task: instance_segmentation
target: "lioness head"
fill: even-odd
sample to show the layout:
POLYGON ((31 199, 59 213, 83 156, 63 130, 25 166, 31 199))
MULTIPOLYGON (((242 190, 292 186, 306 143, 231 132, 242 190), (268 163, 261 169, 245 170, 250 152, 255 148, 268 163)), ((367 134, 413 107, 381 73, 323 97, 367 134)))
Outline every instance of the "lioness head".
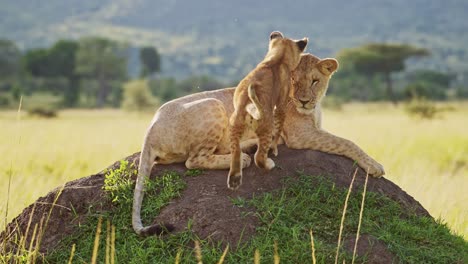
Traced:
POLYGON ((286 64, 291 71, 296 68, 300 61, 300 55, 305 49, 308 42, 308 38, 304 38, 300 40, 294 40, 284 37, 282 33, 278 31, 275 31, 270 34, 270 39, 268 52, 265 58, 264 62, 271 63, 276 63, 280 62, 286 64))
POLYGON ((299 65, 296 68, 292 73, 292 88, 289 95, 296 108, 299 112, 306 113, 314 109, 325 95, 328 88, 328 83, 331 76, 337 69, 339 64, 337 60, 332 58, 320 59, 310 54, 302 54, 299 65))

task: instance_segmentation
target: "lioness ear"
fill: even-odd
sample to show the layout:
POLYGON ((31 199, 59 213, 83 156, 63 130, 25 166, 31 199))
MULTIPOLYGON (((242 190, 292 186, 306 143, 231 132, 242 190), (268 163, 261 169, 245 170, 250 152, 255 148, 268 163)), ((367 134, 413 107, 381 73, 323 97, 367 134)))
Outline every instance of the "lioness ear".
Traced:
POLYGON ((276 38, 284 38, 283 34, 281 32, 277 31, 273 31, 270 35, 270 40, 272 40, 276 38))
POLYGON ((308 43, 308 38, 304 38, 304 39, 297 41, 296 42, 296 43, 299 48, 299 49, 301 52, 304 51, 304 50, 308 43))
POLYGON ((319 61, 317 64, 318 69, 324 74, 328 76, 335 72, 338 68, 339 65, 337 60, 332 58, 329 58, 319 61))

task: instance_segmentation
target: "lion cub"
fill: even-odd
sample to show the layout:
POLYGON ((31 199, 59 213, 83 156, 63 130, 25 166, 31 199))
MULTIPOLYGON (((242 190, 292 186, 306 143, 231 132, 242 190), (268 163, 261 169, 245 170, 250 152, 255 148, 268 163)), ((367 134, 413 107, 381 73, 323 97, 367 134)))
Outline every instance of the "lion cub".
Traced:
POLYGON ((300 56, 307 45, 309 39, 295 40, 285 38, 281 32, 275 31, 270 34, 269 49, 263 61, 240 82, 235 91, 233 102, 235 110, 230 118, 230 141, 231 157, 230 170, 228 176, 228 188, 235 190, 242 184, 242 165, 240 141, 248 123, 253 123, 253 128, 258 138, 258 147, 255 156, 255 163, 258 167, 270 170, 275 166, 274 161, 268 158, 268 152, 271 146, 275 155, 277 155, 277 143, 283 126, 286 107, 290 85, 290 77, 291 73, 298 65, 300 61, 300 56))

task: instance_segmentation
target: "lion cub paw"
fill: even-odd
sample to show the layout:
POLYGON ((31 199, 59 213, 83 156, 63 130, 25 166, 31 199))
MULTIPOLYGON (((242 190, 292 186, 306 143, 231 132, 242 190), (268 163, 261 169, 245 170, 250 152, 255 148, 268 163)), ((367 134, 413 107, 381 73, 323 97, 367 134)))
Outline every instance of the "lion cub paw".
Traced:
POLYGON ((250 166, 251 164, 251 158, 248 154, 242 153, 242 168, 245 168, 250 166))
POLYGON ((272 170, 275 166, 275 164, 273 160, 269 158, 267 158, 265 165, 265 169, 268 170, 272 170))
POLYGON ((242 183, 242 176, 241 172, 236 172, 238 173, 231 174, 231 171, 228 176, 228 179, 227 184, 229 189, 233 190, 237 190, 242 183))

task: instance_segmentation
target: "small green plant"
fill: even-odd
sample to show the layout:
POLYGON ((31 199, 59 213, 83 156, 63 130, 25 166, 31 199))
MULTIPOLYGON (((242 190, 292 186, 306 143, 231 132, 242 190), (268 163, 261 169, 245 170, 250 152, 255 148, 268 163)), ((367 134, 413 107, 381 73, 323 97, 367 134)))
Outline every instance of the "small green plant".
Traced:
POLYGON ((199 169, 190 169, 185 172, 185 176, 187 176, 194 177, 199 175, 203 173, 203 170, 199 169))
POLYGON ((422 97, 416 97, 412 99, 405 105, 405 111, 411 116, 423 119, 434 119, 441 110, 432 102, 422 97))
POLYGON ((109 195, 113 203, 118 203, 119 201, 132 199, 132 192, 133 188, 132 177, 137 174, 137 170, 134 163, 130 164, 128 160, 120 160, 120 167, 114 170, 111 170, 106 173, 105 176, 103 188, 109 195))

